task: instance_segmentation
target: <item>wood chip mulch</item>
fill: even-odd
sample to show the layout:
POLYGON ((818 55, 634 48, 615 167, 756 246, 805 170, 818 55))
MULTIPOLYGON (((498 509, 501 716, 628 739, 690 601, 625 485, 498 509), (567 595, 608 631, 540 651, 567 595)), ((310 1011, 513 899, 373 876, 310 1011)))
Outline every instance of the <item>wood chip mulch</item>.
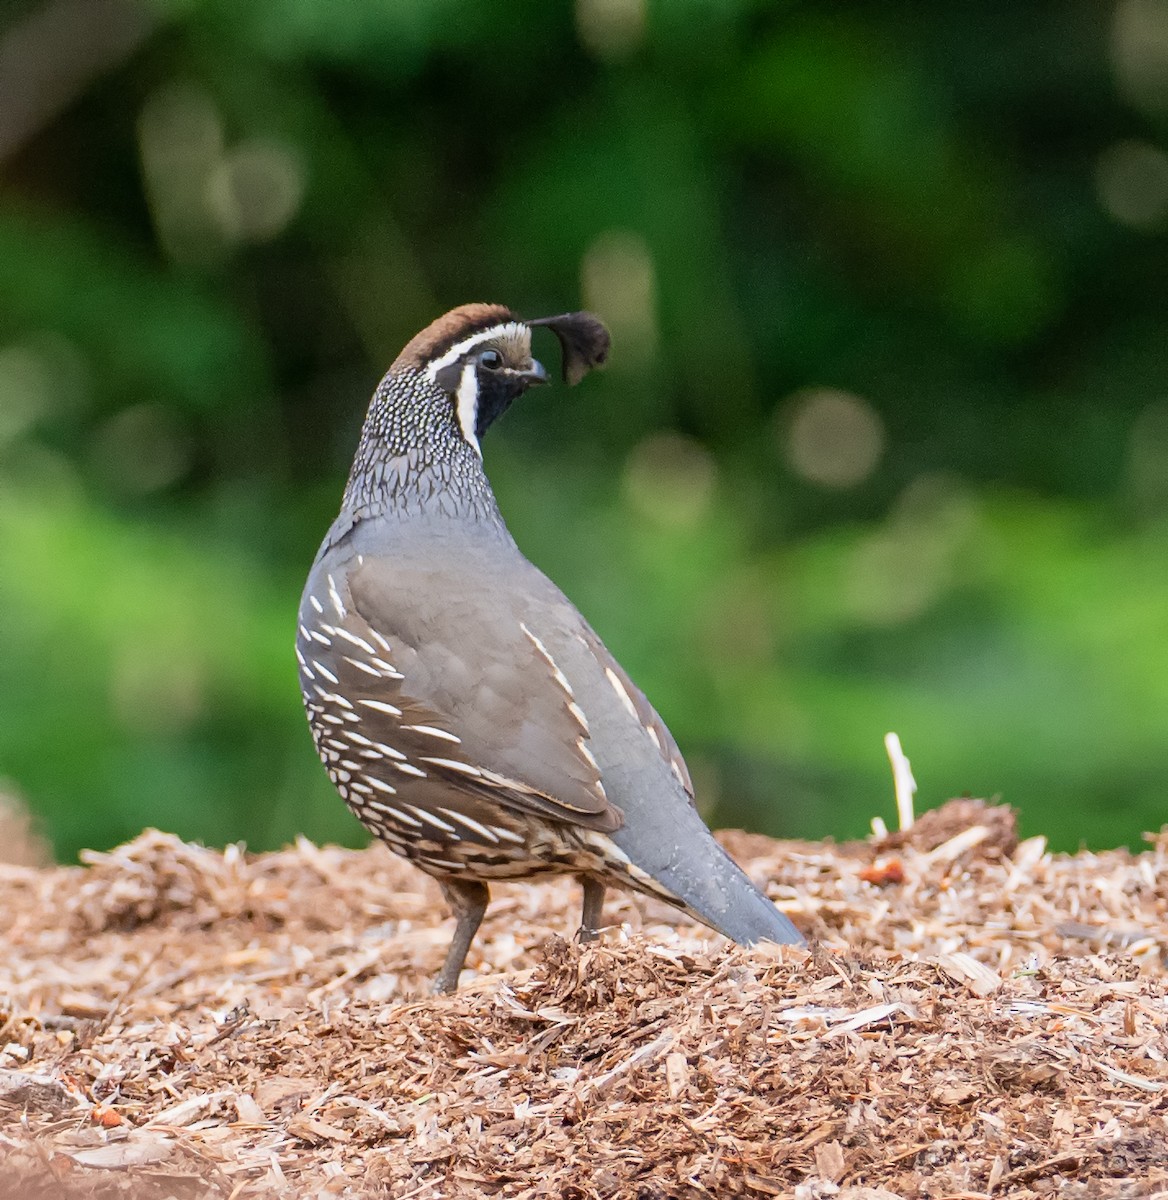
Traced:
POLYGON ((579 918, 579 893, 570 880, 499 887, 458 995, 435 999, 425 994, 452 928, 433 884, 378 846, 356 852, 302 842, 276 854, 208 850, 152 830, 81 868, 0 866, 0 1197, 215 1198, 365 1196, 423 1200, 459 1196, 602 1198, 841 1197, 845 1199, 1168 1196, 1168 830, 1141 853, 1051 855, 1041 837, 1018 843, 1010 810, 958 800, 921 818, 909 833, 839 847, 729 834, 724 840, 754 878, 814 940, 812 950, 735 948, 655 904, 610 894, 604 939, 584 948, 566 940, 579 918))

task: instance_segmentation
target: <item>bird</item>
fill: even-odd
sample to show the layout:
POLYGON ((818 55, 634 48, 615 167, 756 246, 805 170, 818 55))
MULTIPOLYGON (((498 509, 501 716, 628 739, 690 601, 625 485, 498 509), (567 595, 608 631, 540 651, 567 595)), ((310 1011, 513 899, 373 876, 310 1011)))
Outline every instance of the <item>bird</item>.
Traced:
POLYGON ((411 339, 381 379, 369 405, 338 515, 319 548, 301 597, 296 645, 301 691, 316 749, 334 786, 357 818, 388 847, 437 879, 456 920, 452 940, 432 990, 454 992, 489 901, 490 882, 566 873, 578 877, 584 895, 579 940, 596 938, 609 885, 657 897, 739 944, 804 942, 801 934, 720 847, 697 811, 691 777, 674 738, 650 703, 563 592, 525 557, 507 529, 485 471, 480 443, 487 431, 528 388, 549 383, 548 371, 532 355, 532 333, 545 327, 560 341, 562 380, 572 386, 607 360, 611 338, 601 319, 585 311, 525 321, 501 304, 472 303, 451 309, 411 339))

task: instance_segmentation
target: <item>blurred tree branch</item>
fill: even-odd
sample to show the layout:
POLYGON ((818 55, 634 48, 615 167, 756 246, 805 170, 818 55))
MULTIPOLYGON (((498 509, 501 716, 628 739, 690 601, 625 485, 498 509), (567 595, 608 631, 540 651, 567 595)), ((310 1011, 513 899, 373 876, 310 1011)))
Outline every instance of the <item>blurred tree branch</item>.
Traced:
POLYGON ((0 35, 0 163, 8 158, 83 94, 93 80, 122 63, 147 39, 160 21, 155 8, 132 0, 52 0, 0 35))

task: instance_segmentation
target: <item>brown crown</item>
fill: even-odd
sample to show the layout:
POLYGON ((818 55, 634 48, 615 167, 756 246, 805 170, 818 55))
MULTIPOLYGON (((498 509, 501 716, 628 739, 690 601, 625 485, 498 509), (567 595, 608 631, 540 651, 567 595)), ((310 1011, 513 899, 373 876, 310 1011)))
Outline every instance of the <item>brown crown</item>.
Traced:
POLYGON ((439 357, 457 343, 476 332, 499 324, 519 320, 506 306, 481 303, 471 303, 456 307, 437 319, 411 339, 393 363, 391 371, 413 366, 420 368, 439 357))
POLYGON ((391 367, 391 371, 412 367, 421 369, 473 334, 500 324, 515 322, 532 327, 547 327, 553 331, 562 346, 562 377, 570 385, 575 385, 591 370, 606 363, 611 341, 608 331, 599 318, 588 312, 565 313, 557 316, 524 321, 504 306, 479 303, 471 303, 454 308, 420 332, 407 344, 391 367))

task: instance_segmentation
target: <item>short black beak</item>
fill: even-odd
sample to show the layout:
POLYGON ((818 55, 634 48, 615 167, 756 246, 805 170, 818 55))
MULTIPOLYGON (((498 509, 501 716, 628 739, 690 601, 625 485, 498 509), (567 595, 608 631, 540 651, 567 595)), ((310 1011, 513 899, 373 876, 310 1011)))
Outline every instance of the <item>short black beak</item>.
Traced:
POLYGON ((539 384, 545 384, 549 382, 548 372, 538 360, 532 360, 531 366, 525 371, 516 372, 516 378, 520 379, 528 386, 539 384))

